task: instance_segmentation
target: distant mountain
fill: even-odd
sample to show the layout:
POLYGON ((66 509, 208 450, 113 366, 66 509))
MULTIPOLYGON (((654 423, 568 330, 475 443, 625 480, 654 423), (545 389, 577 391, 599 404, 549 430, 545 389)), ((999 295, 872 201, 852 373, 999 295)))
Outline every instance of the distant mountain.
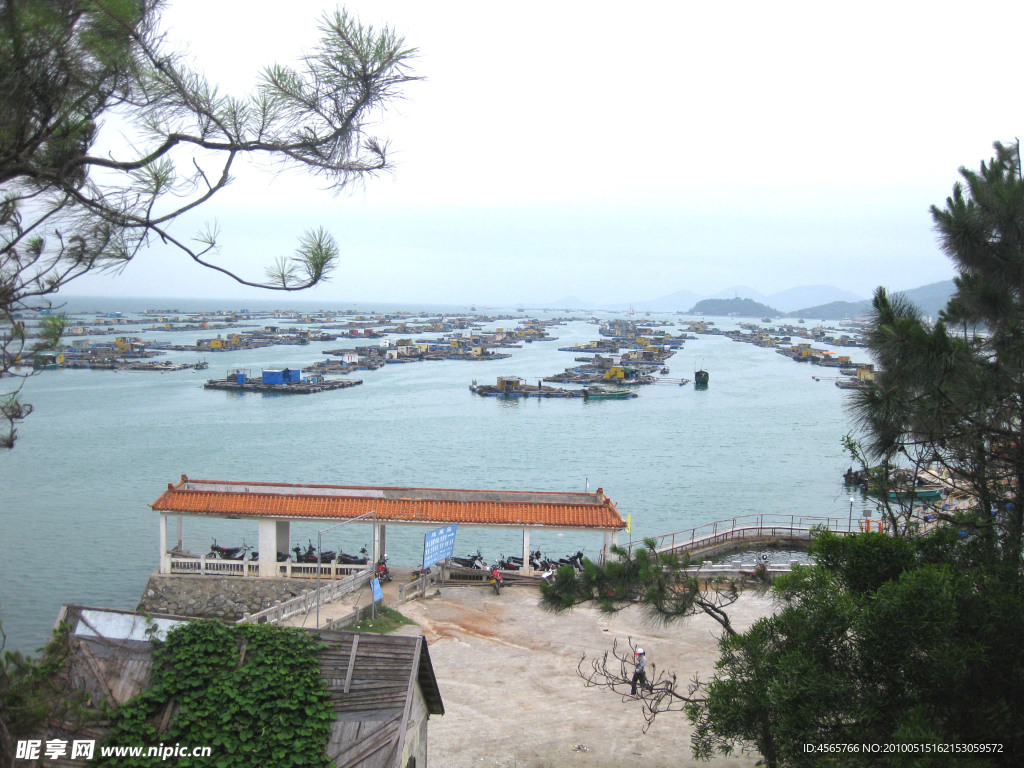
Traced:
POLYGON ((940 311, 944 309, 956 289, 953 280, 948 280, 901 292, 921 310, 924 315, 937 319, 940 311))
POLYGON ((647 301, 633 302, 632 306, 639 310, 662 311, 684 311, 703 298, 700 294, 687 290, 681 290, 657 299, 647 301))
MULTIPOLYGON (((765 302, 785 312, 791 312, 801 307, 805 307, 829 304, 836 302, 862 302, 866 298, 845 290, 829 285, 814 285, 797 287, 773 294, 765 298, 765 302)), ((819 315, 809 315, 815 317, 819 315)))
POLYGON ((569 296, 556 301, 546 303, 545 306, 567 309, 586 309, 594 306, 574 296, 569 296))
POLYGON ((713 298, 700 301, 689 310, 688 314, 701 314, 717 316, 726 316, 731 315, 754 318, 769 317, 780 317, 784 314, 768 306, 748 298, 717 299, 713 298))
MULTIPOLYGON (((937 319, 940 310, 944 309, 955 290, 954 281, 948 280, 904 291, 889 291, 890 296, 899 292, 916 305, 926 317, 937 319)), ((834 301, 826 304, 801 308, 792 314, 804 317, 826 320, 832 320, 868 314, 872 308, 872 300, 862 300, 860 301, 834 301)))
POLYGON ((857 302, 837 301, 811 307, 802 308, 789 314, 803 318, 803 317, 821 320, 837 320, 864 315, 871 310, 871 302, 867 300, 855 301, 857 302))
MULTIPOLYGON (((705 300, 749 300, 763 309, 746 306, 739 310, 728 310, 744 316, 804 316, 817 319, 841 319, 864 314, 869 311, 871 301, 852 292, 830 285, 799 286, 767 296, 748 286, 737 285, 722 290, 710 296, 683 289, 654 299, 610 304, 583 300, 575 296, 569 296, 553 301, 545 301, 541 306, 568 309, 596 309, 621 312, 631 306, 638 311, 684 312, 705 300)), ((917 305, 926 316, 937 317, 940 310, 944 308, 955 288, 953 281, 949 280, 901 292, 917 305)))
POLYGON ((762 293, 748 286, 739 285, 726 288, 704 298, 721 299, 747 298, 759 302, 763 302, 767 301, 767 297, 762 293))
POLYGON ((689 290, 681 290, 653 300, 633 301, 632 306, 637 309, 660 311, 684 311, 703 299, 727 299, 746 298, 773 307, 777 307, 784 313, 790 313, 800 307, 815 306, 835 301, 860 301, 864 298, 851 292, 829 285, 821 285, 797 287, 767 296, 749 286, 737 285, 719 291, 711 295, 701 295, 689 290))

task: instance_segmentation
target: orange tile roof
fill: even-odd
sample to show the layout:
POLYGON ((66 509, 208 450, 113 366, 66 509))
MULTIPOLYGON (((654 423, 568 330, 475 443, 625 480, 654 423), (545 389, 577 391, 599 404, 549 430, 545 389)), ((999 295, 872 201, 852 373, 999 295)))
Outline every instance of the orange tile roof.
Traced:
POLYGON ((168 489, 151 507, 158 512, 225 517, 257 517, 291 519, 351 519, 375 510, 378 521, 403 523, 497 525, 510 526, 582 528, 619 530, 625 527, 625 521, 600 487, 595 493, 569 493, 317 485, 195 480, 182 476, 181 483, 168 485, 168 489))

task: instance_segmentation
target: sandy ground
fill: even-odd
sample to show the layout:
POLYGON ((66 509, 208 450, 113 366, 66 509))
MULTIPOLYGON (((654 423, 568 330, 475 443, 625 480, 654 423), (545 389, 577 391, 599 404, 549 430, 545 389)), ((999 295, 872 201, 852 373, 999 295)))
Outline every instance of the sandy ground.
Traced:
MULTIPOLYGON (((691 728, 683 712, 660 714, 645 735, 641 704, 603 689, 586 688, 576 669, 583 654, 590 658, 610 650, 616 638, 622 648, 631 638, 646 649, 649 661, 658 670, 674 671, 684 683, 697 673, 705 680, 713 673, 720 627, 704 615, 667 627, 651 626, 634 607, 610 616, 586 606, 558 616, 540 610, 536 588, 509 585, 499 596, 481 587, 444 587, 438 594, 404 604, 398 610, 420 625, 407 630, 425 634, 446 710, 445 716, 431 718, 429 728, 429 765, 433 768, 542 768, 636 766, 651 768, 689 766, 734 767, 755 765, 757 755, 740 755, 704 763, 692 760, 689 742, 691 728)), ((730 611, 735 628, 742 629, 772 609, 771 600, 745 593, 730 611)))

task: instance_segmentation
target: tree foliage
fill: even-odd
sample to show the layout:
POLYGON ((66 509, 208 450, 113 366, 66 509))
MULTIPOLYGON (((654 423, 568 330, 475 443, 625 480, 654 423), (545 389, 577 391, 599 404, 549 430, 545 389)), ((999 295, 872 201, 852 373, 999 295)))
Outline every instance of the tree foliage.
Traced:
POLYGON ((874 298, 874 313, 867 335, 867 343, 880 368, 873 387, 854 393, 851 405, 870 461, 886 466, 930 467, 972 504, 954 521, 952 511, 938 515, 976 533, 989 544, 990 557, 1019 564, 1024 533, 1024 253, 1024 190, 1018 146, 995 144, 996 156, 976 170, 960 168, 961 179, 943 207, 932 206, 932 216, 942 249, 951 257, 958 271, 955 294, 938 321, 930 324, 910 301, 879 288, 874 298))
MULTIPOLYGON (((735 581, 713 583, 690 575, 685 571, 688 561, 669 552, 657 552, 655 540, 646 540, 642 546, 629 550, 618 547, 611 547, 612 558, 601 566, 584 558, 581 571, 566 565, 556 571, 552 580, 541 584, 541 607, 553 612, 563 612, 581 604, 596 603, 604 612, 615 612, 636 604, 644 609, 649 620, 659 623, 668 623, 699 614, 708 615, 718 623, 726 636, 736 635, 726 610, 740 595, 735 581)), ((657 671, 652 663, 649 670, 649 686, 638 690, 635 698, 642 702, 646 730, 661 713, 681 710, 686 704, 701 700, 703 684, 696 675, 684 688, 673 671, 657 671)), ((630 690, 634 664, 631 644, 629 653, 620 652, 617 646, 602 655, 589 659, 583 655, 578 665, 578 672, 588 686, 603 688, 625 697, 630 690)))
MULTIPOLYGON (((1024 662, 1016 647, 1024 633, 1024 577, 1021 572, 1024 495, 1024 192, 1019 147, 995 144, 995 157, 975 170, 960 169, 961 178, 943 207, 931 208, 940 243, 957 267, 956 293, 936 323, 926 319, 906 298, 878 289, 866 342, 880 369, 870 387, 854 394, 851 406, 862 439, 846 444, 872 466, 872 487, 885 504, 890 532, 841 536, 821 531, 813 545, 816 563, 775 580, 772 587, 781 607, 743 632, 725 631, 714 677, 677 693, 694 727, 693 750, 698 758, 745 749, 759 752, 767 766, 1017 766, 1024 756, 1024 662), (910 490, 925 471, 952 490, 950 508, 933 510, 938 526, 918 529, 919 507, 909 503, 897 509, 888 503, 889 490, 910 490)), ((608 600, 602 590, 615 573, 626 580, 611 583, 611 594, 641 601, 664 618, 684 616, 658 585, 685 601, 687 578, 645 565, 670 561, 650 555, 581 577, 563 601, 608 600)), ((613 674, 606 665, 594 674, 613 674)))
POLYGON ((1014 648, 1024 626, 1024 608, 1005 588, 1005 575, 995 566, 978 567, 973 548, 951 532, 942 531, 909 540, 875 533, 844 537, 822 532, 813 547, 818 563, 778 578, 772 588, 783 604, 774 615, 759 620, 744 634, 723 638, 715 675, 705 688, 705 699, 686 709, 695 726, 693 748, 698 758, 746 747, 759 751, 768 766, 804 765, 975 766, 1017 765, 1024 750, 1024 733, 1017 724, 1024 713, 1024 666, 1014 648), (898 745, 892 753, 805 751, 806 744, 835 749, 834 745, 898 745), (973 744, 971 752, 943 753, 928 745, 973 744), (1001 745, 985 752, 981 744, 1001 745))
MULTIPOLYGON (((316 656, 320 645, 315 635, 300 629, 265 625, 239 625, 230 627, 213 620, 193 621, 170 630, 165 643, 155 645, 150 688, 112 712, 111 726, 105 741, 109 745, 150 747, 170 743, 210 746, 216 766, 276 765, 307 768, 327 765, 326 748, 335 714, 316 656)), ((152 764, 152 759, 121 757, 101 760, 101 764, 124 766, 152 764)), ((211 758, 181 757, 181 765, 209 765, 211 758)))
POLYGON ((586 684, 641 702, 647 727, 663 713, 683 710, 693 725, 691 745, 695 758, 708 759, 719 753, 754 752, 771 768, 802 765, 837 766, 1009 766, 1019 764, 1024 745, 1024 662, 1014 648, 1024 629, 1024 607, 1012 586, 1021 584, 1020 574, 987 559, 984 544, 949 527, 916 538, 867 533, 848 536, 819 531, 812 547, 815 563, 774 579, 770 588, 779 602, 777 610, 740 633, 722 614, 738 596, 734 584, 721 592, 680 571, 685 562, 647 548, 600 567, 588 562, 581 573, 562 568, 553 584, 543 587, 543 604, 556 611, 583 603, 597 603, 608 611, 641 604, 656 621, 674 621, 703 612, 719 620, 722 630, 715 673, 707 681, 684 670, 652 670, 651 685, 628 697, 633 656, 615 646, 602 655, 580 658, 577 671, 586 684), (971 745, 956 753, 939 751, 947 744, 971 745), (839 752, 843 744, 857 745, 857 752, 839 752))
MULTIPOLYGON (((62 287, 88 271, 121 269, 155 238, 192 260, 246 285, 292 292, 326 280, 338 264, 339 250, 333 237, 321 228, 302 235, 293 256, 279 258, 267 268, 264 280, 241 276, 217 264, 218 234, 211 225, 188 238, 173 230, 178 218, 203 206, 230 183, 236 161, 248 157, 268 167, 298 168, 335 190, 389 168, 387 144, 366 132, 367 121, 401 94, 402 86, 414 78, 409 65, 414 53, 391 29, 365 26, 343 11, 325 15, 320 22, 321 43, 296 66, 267 66, 254 93, 243 99, 223 94, 177 52, 168 50, 159 23, 164 0, 0 0, 0 177, 0 374, 8 373, 20 353, 25 331, 17 313, 46 306, 62 287)), ((14 390, 5 396, 4 416, 13 424, 26 414, 14 390)))
POLYGON ((50 720, 68 720, 82 718, 85 708, 85 694, 76 690, 65 672, 69 650, 68 628, 64 625, 59 626, 37 660, 17 652, 5 650, 6 637, 0 624, 0 766, 14 765, 16 744, 19 739, 38 738, 50 720))
POLYGON ((630 551, 619 547, 611 547, 612 558, 602 566, 585 558, 579 571, 570 566, 563 566, 556 571, 551 582, 541 584, 541 606, 553 612, 568 610, 577 605, 595 602, 606 612, 613 612, 633 604, 643 604, 651 620, 665 623, 700 613, 707 614, 720 624, 727 633, 734 633, 726 609, 738 596, 737 585, 732 582, 711 586, 700 579, 687 575, 684 569, 688 564, 687 560, 669 552, 657 552, 655 539, 648 539, 642 546, 630 551))

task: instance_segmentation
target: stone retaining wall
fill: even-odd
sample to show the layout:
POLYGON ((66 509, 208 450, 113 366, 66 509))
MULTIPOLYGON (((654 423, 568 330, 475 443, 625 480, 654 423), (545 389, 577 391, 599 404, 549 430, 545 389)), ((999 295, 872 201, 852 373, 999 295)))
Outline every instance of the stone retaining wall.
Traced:
POLYGON ((136 610, 193 617, 217 618, 236 622, 246 613, 254 613, 271 607, 277 602, 283 602, 313 588, 302 580, 295 579, 247 578, 220 576, 189 576, 152 574, 136 610))

